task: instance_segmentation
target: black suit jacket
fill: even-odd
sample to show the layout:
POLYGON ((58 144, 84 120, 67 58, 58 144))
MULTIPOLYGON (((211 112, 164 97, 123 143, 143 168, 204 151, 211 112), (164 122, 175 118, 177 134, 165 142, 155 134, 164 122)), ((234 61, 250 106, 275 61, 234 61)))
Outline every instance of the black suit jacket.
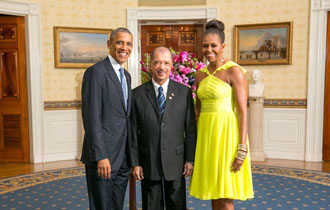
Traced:
POLYGON ((133 90, 132 117, 132 143, 130 149, 130 153, 133 166, 142 166, 145 178, 152 180, 160 180, 163 175, 166 180, 173 180, 182 176, 184 166, 185 162, 194 162, 196 139, 196 129, 194 108, 191 89, 183 85, 170 80, 169 82, 165 105, 165 112, 161 118, 157 100, 152 80, 133 90))
POLYGON ((128 98, 127 111, 125 111, 123 91, 122 92, 121 84, 112 66, 108 57, 105 58, 105 59, 88 68, 85 72, 82 85, 82 115, 85 132, 82 155, 81 161, 86 164, 96 164, 96 161, 107 158, 110 159, 111 169, 115 171, 119 169, 123 160, 126 149, 126 141, 130 138, 131 134, 130 114, 131 110, 131 98, 132 94, 131 89, 131 79, 129 74, 126 70, 125 73, 128 89, 128 98))

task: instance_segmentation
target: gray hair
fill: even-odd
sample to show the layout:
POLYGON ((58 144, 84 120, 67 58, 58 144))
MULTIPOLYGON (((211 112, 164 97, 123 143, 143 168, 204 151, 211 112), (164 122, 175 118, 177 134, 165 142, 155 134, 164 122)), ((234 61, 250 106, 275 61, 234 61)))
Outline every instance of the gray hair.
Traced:
POLYGON ((129 29, 121 27, 114 29, 111 33, 110 38, 110 42, 112 42, 118 32, 128 33, 129 34, 133 37, 133 36, 129 29))

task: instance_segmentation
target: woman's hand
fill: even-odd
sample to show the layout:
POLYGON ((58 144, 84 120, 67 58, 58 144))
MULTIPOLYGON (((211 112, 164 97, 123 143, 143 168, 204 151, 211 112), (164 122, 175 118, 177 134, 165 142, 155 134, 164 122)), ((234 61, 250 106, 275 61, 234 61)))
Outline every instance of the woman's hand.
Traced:
POLYGON ((231 166, 232 170, 234 173, 238 172, 241 168, 242 167, 243 161, 236 158, 235 159, 232 165, 231 166))

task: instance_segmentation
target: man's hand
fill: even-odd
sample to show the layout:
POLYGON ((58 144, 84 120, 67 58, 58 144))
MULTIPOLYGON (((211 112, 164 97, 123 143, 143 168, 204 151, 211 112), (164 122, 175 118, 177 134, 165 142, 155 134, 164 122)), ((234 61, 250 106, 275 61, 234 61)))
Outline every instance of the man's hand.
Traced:
POLYGON ((141 166, 135 166, 133 169, 133 174, 136 180, 140 180, 144 179, 143 170, 141 166))
POLYGON ((185 177, 186 178, 189 176, 191 176, 193 171, 193 164, 189 162, 186 162, 184 166, 184 170, 183 174, 185 177))
POLYGON ((106 159, 99 160, 97 163, 97 168, 98 176, 104 179, 110 179, 111 173, 111 167, 109 159, 106 158, 106 159))

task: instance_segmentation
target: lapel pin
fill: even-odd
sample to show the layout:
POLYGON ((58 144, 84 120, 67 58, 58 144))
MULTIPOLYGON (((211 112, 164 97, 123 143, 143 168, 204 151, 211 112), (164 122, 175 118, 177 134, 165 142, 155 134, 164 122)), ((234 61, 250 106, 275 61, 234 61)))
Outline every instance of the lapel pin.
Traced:
POLYGON ((170 95, 169 97, 170 101, 172 98, 170 95))
POLYGON ((170 95, 174 97, 175 94, 174 93, 170 93, 172 94, 170 95))

